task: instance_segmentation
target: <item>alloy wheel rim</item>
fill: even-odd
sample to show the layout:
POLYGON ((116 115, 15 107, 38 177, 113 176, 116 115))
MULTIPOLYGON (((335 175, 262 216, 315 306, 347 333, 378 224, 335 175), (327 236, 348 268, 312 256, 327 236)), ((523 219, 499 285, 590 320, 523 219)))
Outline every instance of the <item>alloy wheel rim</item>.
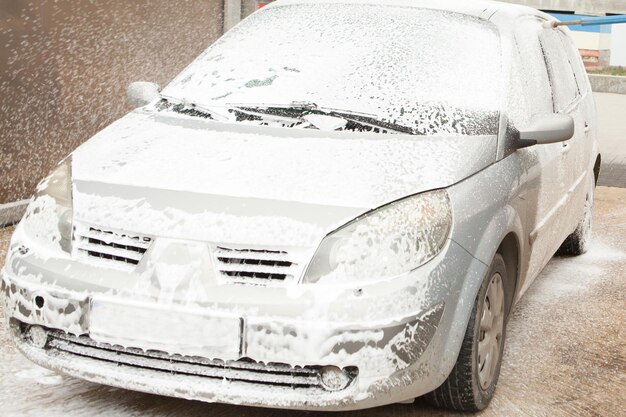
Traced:
POLYGON ((484 298, 480 325, 477 356, 479 380, 481 386, 483 390, 487 390, 491 386, 496 374, 497 366, 499 362, 501 349, 504 320, 504 291, 501 273, 494 273, 490 280, 488 288, 484 298))

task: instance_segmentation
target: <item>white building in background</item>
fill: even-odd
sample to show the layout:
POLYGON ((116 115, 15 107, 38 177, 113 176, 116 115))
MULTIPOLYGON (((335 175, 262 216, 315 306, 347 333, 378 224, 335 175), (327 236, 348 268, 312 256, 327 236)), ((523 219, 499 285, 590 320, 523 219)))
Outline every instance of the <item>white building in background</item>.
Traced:
POLYGON ((611 46, 610 65, 615 66, 626 66, 626 24, 621 24, 619 25, 614 25, 612 29, 611 38, 611 46))

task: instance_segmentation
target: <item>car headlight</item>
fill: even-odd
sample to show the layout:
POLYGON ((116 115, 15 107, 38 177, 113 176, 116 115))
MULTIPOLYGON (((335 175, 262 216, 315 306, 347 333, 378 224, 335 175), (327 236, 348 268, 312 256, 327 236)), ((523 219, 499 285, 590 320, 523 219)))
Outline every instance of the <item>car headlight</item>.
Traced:
POLYGON ((71 156, 64 160, 43 180, 38 184, 36 192, 35 199, 45 196, 49 197, 55 200, 56 204, 56 216, 58 220, 58 230, 61 238, 60 242, 61 248, 67 252, 71 251, 73 209, 72 211, 72 184, 71 161, 71 156))
POLYGON ((446 243, 450 233, 452 221, 451 207, 447 191, 437 190, 412 197, 387 205, 349 223, 326 237, 318 248, 304 275, 304 282, 308 283, 329 281, 341 283, 385 280, 407 273, 426 263, 440 252, 446 243))

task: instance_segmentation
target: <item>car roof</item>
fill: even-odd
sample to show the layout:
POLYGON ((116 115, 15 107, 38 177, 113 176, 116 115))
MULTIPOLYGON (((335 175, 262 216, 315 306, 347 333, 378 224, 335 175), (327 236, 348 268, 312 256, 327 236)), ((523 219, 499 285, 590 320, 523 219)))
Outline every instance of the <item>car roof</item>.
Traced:
POLYGON ((458 13, 492 21, 497 27, 504 27, 510 24, 511 21, 517 17, 527 15, 532 15, 541 17, 547 20, 554 20, 551 16, 530 7, 520 5, 487 0, 440 0, 436 1, 430 0, 279 0, 269 4, 266 8, 279 7, 286 5, 305 4, 344 4, 381 5, 432 9, 458 13))

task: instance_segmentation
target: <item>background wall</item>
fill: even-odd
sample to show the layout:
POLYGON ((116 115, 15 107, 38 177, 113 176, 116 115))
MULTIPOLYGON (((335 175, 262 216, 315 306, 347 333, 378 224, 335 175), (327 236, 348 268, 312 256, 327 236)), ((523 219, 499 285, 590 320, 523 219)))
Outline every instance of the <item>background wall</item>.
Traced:
POLYGON ((626 24, 622 24, 618 25, 613 25, 612 29, 611 50, 610 65, 617 66, 626 66, 626 24))
POLYGON ((60 160, 83 141, 129 110, 125 100, 125 89, 130 82, 138 80, 154 81, 164 85, 222 33, 223 0, 93 0, 87 1, 65 0, 0 0, 0 204, 28 198, 39 180, 60 160))

